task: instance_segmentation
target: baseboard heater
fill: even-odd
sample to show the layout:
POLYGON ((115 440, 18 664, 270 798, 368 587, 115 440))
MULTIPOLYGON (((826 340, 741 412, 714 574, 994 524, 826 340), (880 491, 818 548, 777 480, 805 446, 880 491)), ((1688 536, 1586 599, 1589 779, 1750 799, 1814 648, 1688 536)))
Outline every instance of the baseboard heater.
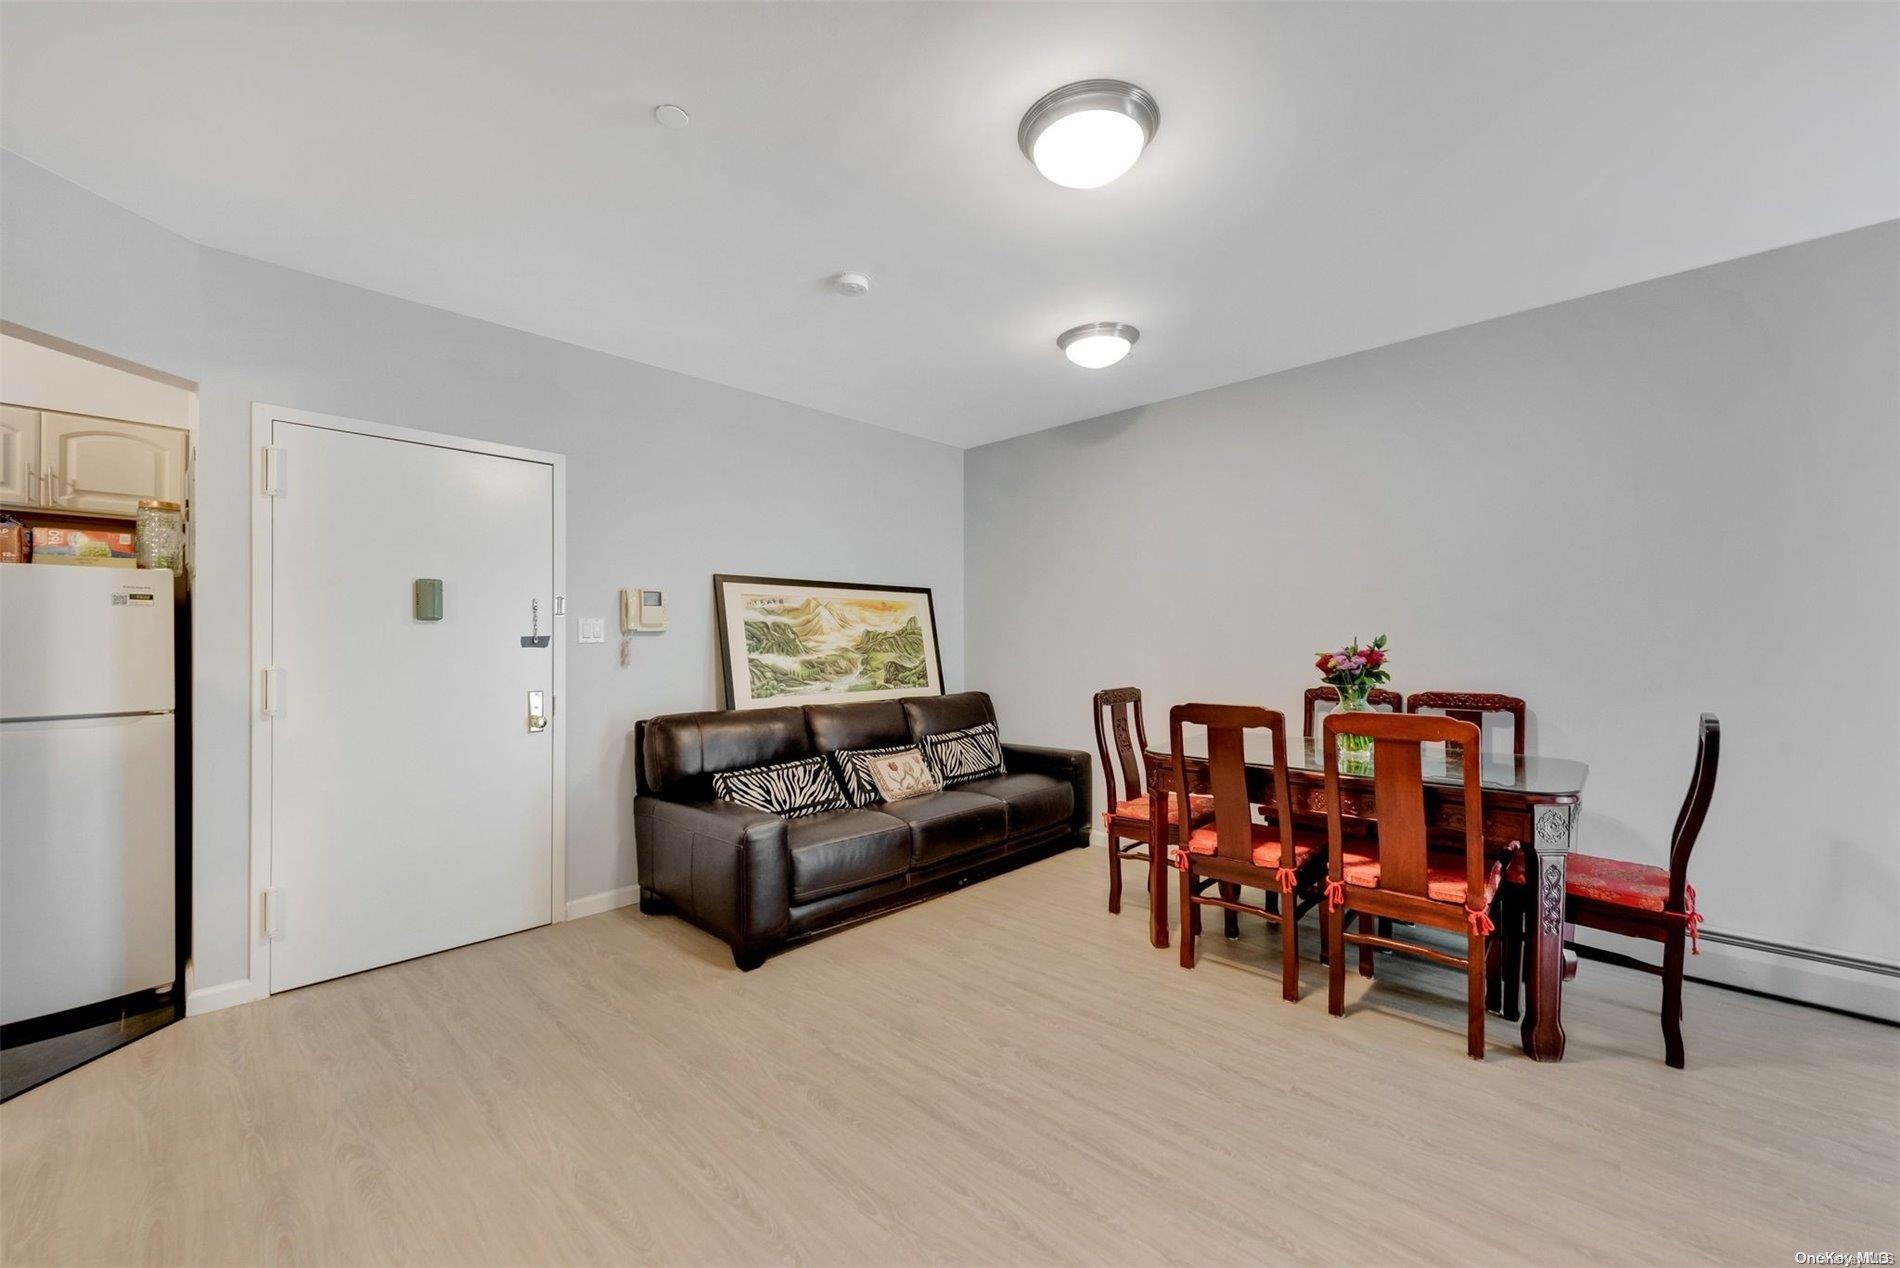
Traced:
POLYGON ((1900 964, 1880 960, 1723 932, 1704 927, 1698 933, 1702 940, 1759 952, 1784 956, 1891 977, 1900 977, 1900 964))
MULTIPOLYGON (((1800 960, 1885 977, 1900 977, 1900 965, 1881 960, 1706 929, 1698 931, 1701 941, 1791 960, 1800 960)), ((1824 1002, 1695 972, 1695 964, 1691 961, 1684 976, 1687 981, 1890 1025, 1900 1025, 1896 1019, 1860 1008, 1824 1002)), ((1653 974, 1661 972, 1653 956, 1646 959, 1587 942, 1569 941, 1565 944, 1581 958, 1653 974)))

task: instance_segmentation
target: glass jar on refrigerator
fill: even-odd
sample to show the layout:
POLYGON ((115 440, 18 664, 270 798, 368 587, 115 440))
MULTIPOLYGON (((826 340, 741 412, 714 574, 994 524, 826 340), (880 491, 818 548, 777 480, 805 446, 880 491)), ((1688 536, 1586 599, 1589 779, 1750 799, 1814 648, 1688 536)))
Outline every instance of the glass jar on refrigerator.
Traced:
POLYGON ((136 551, 138 567, 148 569, 169 569, 176 573, 182 571, 183 537, 183 512, 180 503, 148 499, 138 502, 136 525, 136 551))

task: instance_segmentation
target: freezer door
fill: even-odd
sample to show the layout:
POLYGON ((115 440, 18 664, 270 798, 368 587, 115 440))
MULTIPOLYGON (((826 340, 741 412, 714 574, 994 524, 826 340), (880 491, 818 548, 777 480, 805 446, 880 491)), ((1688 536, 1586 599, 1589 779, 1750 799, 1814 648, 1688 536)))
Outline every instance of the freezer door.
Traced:
POLYGON ((172 710, 174 706, 173 639, 173 579, 169 571, 0 563, 0 720, 172 710))
POLYGON ((172 983, 175 960, 175 854, 173 718, 167 714, 131 717, 0 723, 0 1022, 11 1023, 172 983))

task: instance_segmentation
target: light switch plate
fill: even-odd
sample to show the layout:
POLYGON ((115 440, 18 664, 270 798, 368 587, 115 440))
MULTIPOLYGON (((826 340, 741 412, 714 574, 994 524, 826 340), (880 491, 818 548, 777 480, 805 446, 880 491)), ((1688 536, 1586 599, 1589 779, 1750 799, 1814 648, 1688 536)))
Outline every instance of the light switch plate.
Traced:
POLYGON ((596 644, 604 642, 604 618, 583 618, 578 619, 578 642, 584 644, 592 643, 596 644))

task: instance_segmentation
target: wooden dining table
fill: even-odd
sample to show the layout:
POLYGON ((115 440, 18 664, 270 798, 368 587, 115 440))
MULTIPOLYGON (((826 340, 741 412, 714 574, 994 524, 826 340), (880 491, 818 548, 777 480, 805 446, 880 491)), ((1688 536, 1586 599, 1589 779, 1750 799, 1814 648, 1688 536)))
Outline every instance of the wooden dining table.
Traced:
MULTIPOLYGON (((1554 757, 1484 754, 1480 765, 1485 841, 1492 848, 1517 843, 1526 853, 1525 877, 1533 889, 1527 975, 1528 999, 1521 1031, 1524 1050, 1536 1061, 1561 1061, 1565 1045, 1561 1013, 1566 964, 1564 911, 1567 858, 1575 839, 1588 766, 1580 761, 1554 757)), ((1155 947, 1169 946, 1168 820, 1178 809, 1172 797, 1154 795, 1175 789, 1173 759, 1170 753, 1150 749, 1144 754, 1151 800, 1158 808, 1150 817, 1150 937, 1155 947)), ((1427 822, 1432 827, 1462 831, 1465 825, 1461 758, 1458 748, 1427 744, 1422 762, 1427 822)), ((1326 815, 1323 751, 1319 737, 1289 738, 1287 746, 1289 794, 1296 814, 1326 815)), ((1340 810, 1346 817, 1377 820, 1370 759, 1340 762, 1340 810)), ((1247 782, 1251 801, 1275 814, 1270 736, 1263 732, 1247 736, 1247 782)), ((1208 769, 1196 736, 1186 742, 1183 755, 1190 791, 1204 791, 1208 769)))

